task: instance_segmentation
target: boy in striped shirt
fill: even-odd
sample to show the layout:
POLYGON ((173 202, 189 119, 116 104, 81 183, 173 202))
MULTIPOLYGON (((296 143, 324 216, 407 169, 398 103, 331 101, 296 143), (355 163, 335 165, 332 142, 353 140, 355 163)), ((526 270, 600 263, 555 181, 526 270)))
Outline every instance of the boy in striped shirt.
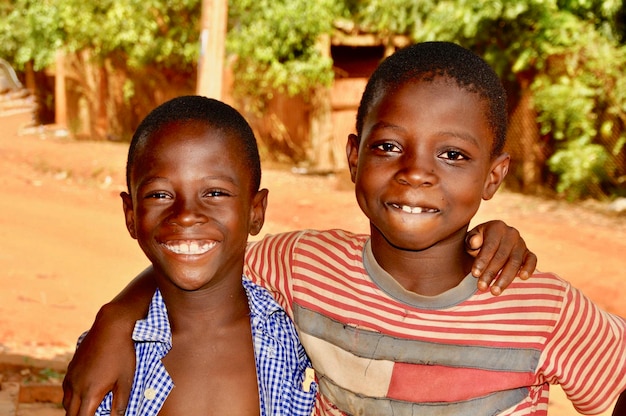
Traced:
POLYGON ((595 414, 606 410, 626 387, 626 321, 603 311, 572 286, 552 273, 535 272, 529 280, 516 280, 498 298, 477 291, 471 273, 472 258, 464 251, 464 237, 482 199, 492 198, 509 169, 509 156, 503 152, 507 122, 505 91, 493 70, 474 53, 448 42, 427 42, 402 49, 384 61, 370 78, 357 113, 357 134, 350 136, 346 152, 358 202, 370 222, 371 236, 360 236, 340 231, 303 231, 265 239, 248 251, 246 267, 252 278, 269 287, 294 320, 317 375, 320 391, 316 414, 421 415, 547 415, 549 385, 559 383, 580 413, 595 414))
POLYGON ((246 270, 252 278, 271 290, 295 321, 302 342, 315 368, 320 392, 315 412, 321 415, 547 415, 549 385, 559 383, 580 413, 595 414, 606 410, 626 387, 626 321, 601 310, 581 293, 556 275, 536 271, 529 280, 515 280, 500 297, 476 290, 471 271, 472 259, 465 251, 464 241, 469 223, 483 200, 492 198, 509 169, 509 156, 503 152, 507 123, 506 94, 495 72, 477 55, 451 42, 428 42, 407 47, 383 61, 369 80, 357 114, 357 134, 350 136, 346 152, 359 206, 370 221, 371 236, 360 236, 341 231, 302 231, 266 238, 247 252, 246 270))

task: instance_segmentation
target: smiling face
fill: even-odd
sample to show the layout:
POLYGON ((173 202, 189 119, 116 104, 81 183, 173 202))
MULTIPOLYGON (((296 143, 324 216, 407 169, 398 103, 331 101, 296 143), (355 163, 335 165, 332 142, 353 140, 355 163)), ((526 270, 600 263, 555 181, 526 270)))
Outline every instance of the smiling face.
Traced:
POLYGON ((263 224, 268 191, 253 189, 252 180, 244 158, 240 156, 243 152, 240 140, 202 121, 173 121, 157 130, 137 152, 134 164, 130 170, 130 195, 122 192, 127 228, 161 276, 166 278, 176 286, 185 290, 194 290, 232 278, 240 284, 244 255, 248 234, 258 234, 263 224))
POLYGON ((383 95, 364 118, 362 137, 350 136, 347 150, 351 174, 359 205, 370 220, 373 251, 377 251, 376 245, 386 245, 385 249, 418 251, 427 249, 440 243, 451 242, 456 247, 463 244, 468 224, 478 210, 481 200, 492 198, 508 169, 508 155, 491 156, 494 138, 486 116, 486 105, 479 95, 461 88, 452 80, 440 76, 431 81, 412 80, 383 95))

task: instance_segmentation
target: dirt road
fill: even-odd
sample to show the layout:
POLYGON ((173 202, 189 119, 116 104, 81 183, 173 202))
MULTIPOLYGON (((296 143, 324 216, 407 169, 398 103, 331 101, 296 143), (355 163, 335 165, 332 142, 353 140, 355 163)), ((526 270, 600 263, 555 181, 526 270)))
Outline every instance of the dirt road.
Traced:
MULTIPOLYGON (((111 298, 137 273, 147 264, 135 241, 128 236, 124 226, 119 193, 124 187, 124 166, 127 147, 123 144, 77 142, 50 134, 17 135, 18 128, 26 118, 0 118, 0 160, 1 172, 0 223, 0 352, 22 351, 35 355, 57 353, 67 358, 78 335, 90 325, 99 306, 111 298)), ((519 229, 529 245, 539 256, 539 268, 556 272, 571 282, 608 311, 626 316, 626 218, 601 215, 584 206, 553 202, 500 191, 494 200, 482 206, 477 221, 499 218, 519 229)), ((270 169, 265 167, 263 183, 270 191, 268 221, 263 232, 270 233, 297 228, 322 228, 337 227, 367 232, 367 225, 355 202, 345 177, 320 177, 295 175, 284 169, 270 169)), ((552 414, 561 415, 575 414, 568 403, 552 414)), ((561 406, 556 392, 553 406, 561 406)))

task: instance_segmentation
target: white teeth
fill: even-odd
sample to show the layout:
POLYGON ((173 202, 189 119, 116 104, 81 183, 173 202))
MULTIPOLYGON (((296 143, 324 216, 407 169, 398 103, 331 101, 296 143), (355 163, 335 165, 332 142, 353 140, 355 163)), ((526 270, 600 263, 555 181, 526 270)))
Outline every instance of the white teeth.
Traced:
POLYGON ((423 210, 419 207, 412 207, 414 208, 404 205, 401 207, 402 211, 409 213, 421 213, 422 211, 423 210))
POLYGON ((393 204, 396 208, 400 208, 403 212, 414 214, 425 213, 430 213, 438 211, 436 209, 432 209, 420 207, 413 207, 405 205, 401 205, 393 204))
POLYGON ((163 244, 167 249, 177 254, 194 255, 203 254, 209 251, 213 247, 215 246, 216 242, 208 243, 203 243, 201 244, 196 241, 192 241, 187 243, 183 242, 175 244, 163 244))

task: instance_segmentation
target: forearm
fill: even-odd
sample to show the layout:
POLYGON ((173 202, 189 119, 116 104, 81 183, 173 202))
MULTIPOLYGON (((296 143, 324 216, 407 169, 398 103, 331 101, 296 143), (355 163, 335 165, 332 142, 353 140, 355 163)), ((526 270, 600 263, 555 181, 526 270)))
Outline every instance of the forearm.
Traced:
POLYGON ((63 383, 64 393, 63 405, 69 416, 93 414, 107 392, 115 391, 113 402, 116 413, 123 414, 130 392, 133 380, 135 352, 132 334, 136 321, 146 316, 156 285, 155 280, 152 275, 153 271, 150 266, 135 278, 110 302, 101 307, 91 328, 77 349, 70 363, 63 383))
POLYGON ((104 304, 99 310, 93 324, 86 337, 90 341, 100 342, 107 338, 98 334, 107 334, 107 336, 115 336, 130 340, 133 332, 136 321, 143 318, 147 315, 150 302, 156 288, 156 282, 152 275, 153 272, 152 265, 138 275, 117 295, 108 303, 104 304))
POLYGON ((121 317, 131 319, 133 323, 137 320, 146 317, 151 299, 156 289, 156 282, 153 275, 155 273, 151 265, 139 274, 117 295, 107 304, 103 306, 99 314, 104 314, 108 316, 110 314, 117 314, 121 317))
POLYGON ((99 342, 103 341, 102 337, 93 335, 94 334, 110 334, 130 340, 133 332, 136 321, 143 318, 147 315, 150 302, 156 288, 156 282, 152 275, 153 272, 152 265, 138 275, 118 294, 109 302, 101 306, 89 331, 86 338, 90 340, 95 338, 99 342))

